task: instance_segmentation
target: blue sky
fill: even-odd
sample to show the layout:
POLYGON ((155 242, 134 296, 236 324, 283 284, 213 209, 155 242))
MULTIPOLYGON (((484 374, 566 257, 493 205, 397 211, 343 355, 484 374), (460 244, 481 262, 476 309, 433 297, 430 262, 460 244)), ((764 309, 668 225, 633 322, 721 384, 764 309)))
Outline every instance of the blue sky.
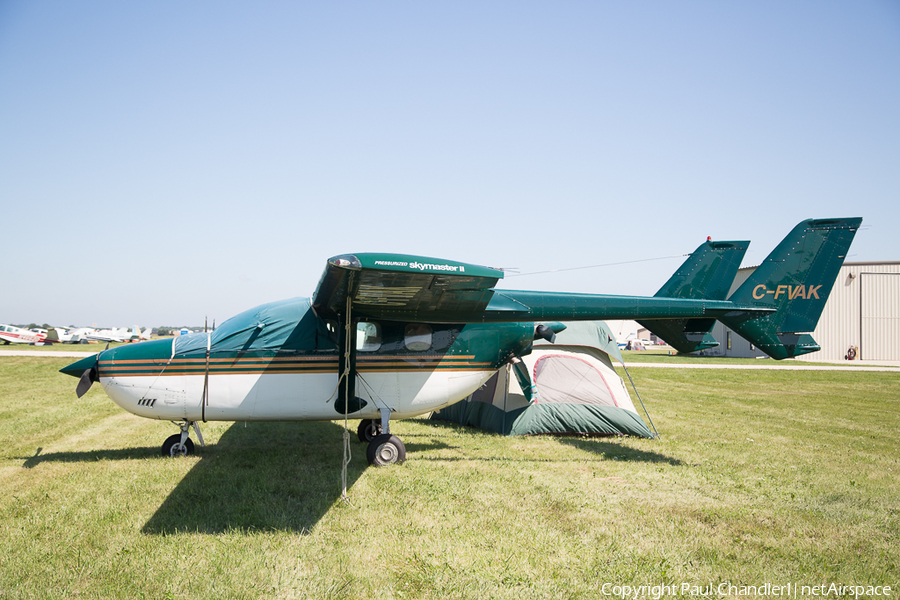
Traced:
MULTIPOLYGON (((757 264, 800 219, 862 215, 864 221, 848 260, 900 260, 900 4, 893 2, 372 2, 32 2, 0 0, 0 200, 4 225, 0 322, 155 326, 202 323, 205 315, 220 321, 258 303, 312 294, 328 256, 376 250, 434 256, 529 272, 675 256, 692 251, 704 238, 753 240, 744 263, 757 264)), ((668 258, 636 264, 508 278, 506 288, 652 295, 681 261, 668 258)))

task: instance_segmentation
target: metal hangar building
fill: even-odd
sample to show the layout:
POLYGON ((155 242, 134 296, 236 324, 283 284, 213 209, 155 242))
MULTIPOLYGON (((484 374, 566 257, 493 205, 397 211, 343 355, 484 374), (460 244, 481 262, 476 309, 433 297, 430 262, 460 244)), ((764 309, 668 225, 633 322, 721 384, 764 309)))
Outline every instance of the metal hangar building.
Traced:
MULTIPOLYGON (((900 261, 887 262, 846 262, 841 268, 830 294, 816 329, 812 335, 821 347, 820 351, 801 356, 798 360, 830 362, 841 361, 849 355, 855 354, 854 360, 871 361, 900 361, 900 261)), ((764 353, 718 321, 712 332, 720 346, 704 351, 705 356, 764 357, 764 353)), ((731 288, 731 293, 750 276, 756 267, 741 268, 731 288)))

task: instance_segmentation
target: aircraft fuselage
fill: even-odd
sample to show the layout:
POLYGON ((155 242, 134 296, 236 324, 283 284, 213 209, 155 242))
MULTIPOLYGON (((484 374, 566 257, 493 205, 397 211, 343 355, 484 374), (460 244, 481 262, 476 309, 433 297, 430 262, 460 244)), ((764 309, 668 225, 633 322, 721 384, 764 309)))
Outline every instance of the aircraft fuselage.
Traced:
POLYGON ((136 415, 152 419, 202 421, 273 420, 334 420, 346 414, 355 419, 377 419, 385 408, 393 418, 406 418, 439 409, 470 395, 514 355, 528 354, 535 330, 532 323, 447 325, 441 324, 364 321, 356 324, 356 393, 345 407, 338 394, 340 361, 335 324, 327 323, 315 315, 305 299, 271 304, 270 319, 259 328, 260 334, 254 337, 253 322, 260 309, 254 309, 221 326, 215 333, 201 333, 113 348, 100 353, 96 362, 99 380, 105 392, 117 405, 136 415), (269 345, 263 335, 275 336, 269 345))

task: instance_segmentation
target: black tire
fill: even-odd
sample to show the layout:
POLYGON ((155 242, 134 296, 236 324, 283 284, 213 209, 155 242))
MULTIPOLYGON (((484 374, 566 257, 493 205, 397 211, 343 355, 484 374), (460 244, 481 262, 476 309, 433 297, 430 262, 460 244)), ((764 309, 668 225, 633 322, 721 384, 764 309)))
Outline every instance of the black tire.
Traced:
POLYGON ((166 439, 162 446, 162 455, 168 457, 193 455, 194 450, 194 442, 189 438, 186 439, 183 447, 180 447, 181 434, 179 433, 171 436, 166 439))
POLYGON ((383 434, 374 438, 370 443, 367 449, 367 457, 369 464, 378 467, 394 464, 401 464, 405 461, 406 455, 406 450, 405 446, 401 440, 395 436, 388 434, 383 434))
POLYGON ((360 422, 357 431, 358 437, 361 442, 370 442, 378 436, 382 434, 382 428, 380 420, 377 421, 373 419, 365 419, 360 422))

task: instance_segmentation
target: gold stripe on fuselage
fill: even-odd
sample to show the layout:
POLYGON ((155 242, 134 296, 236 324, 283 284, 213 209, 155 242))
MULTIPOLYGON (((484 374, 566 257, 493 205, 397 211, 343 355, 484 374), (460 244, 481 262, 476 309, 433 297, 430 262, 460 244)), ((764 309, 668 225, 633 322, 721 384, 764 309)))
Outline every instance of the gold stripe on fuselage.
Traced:
MULTIPOLYGON (((209 359, 210 375, 292 374, 311 374, 336 373, 338 368, 338 357, 305 357, 239 358, 209 359)), ((491 362, 473 362, 474 355, 447 356, 443 355, 410 356, 406 355, 387 355, 358 358, 357 371, 364 373, 391 372, 419 372, 425 370, 483 371, 491 369, 491 362)), ((177 376, 206 374, 206 358, 193 359, 174 359, 170 361, 161 359, 100 361, 99 366, 101 377, 177 376)))

